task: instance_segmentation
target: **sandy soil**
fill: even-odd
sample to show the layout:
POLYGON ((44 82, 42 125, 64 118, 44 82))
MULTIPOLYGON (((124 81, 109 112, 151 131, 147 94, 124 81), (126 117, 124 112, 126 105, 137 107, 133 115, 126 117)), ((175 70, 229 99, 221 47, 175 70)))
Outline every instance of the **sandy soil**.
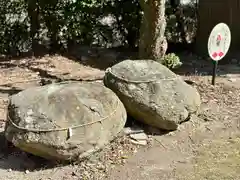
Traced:
POLYGON ((123 137, 119 138, 100 153, 93 156, 90 160, 79 163, 67 165, 60 165, 53 162, 48 162, 40 158, 32 156, 13 147, 6 148, 4 136, 2 132, 6 118, 6 108, 8 96, 24 89, 30 87, 63 80, 88 80, 101 79, 104 73, 103 70, 89 67, 60 56, 47 56, 42 58, 5 61, 0 62, 1 71, 0 74, 0 125, 1 129, 0 138, 1 145, 0 152, 0 180, 49 180, 74 179, 145 180, 220 180, 236 180, 240 179, 240 99, 240 67, 236 65, 221 65, 218 72, 217 83, 215 86, 210 85, 211 63, 205 60, 200 61, 188 56, 184 66, 178 70, 178 74, 180 74, 186 79, 193 81, 193 85, 199 90, 203 102, 199 116, 193 116, 190 121, 182 124, 177 131, 162 135, 150 135, 149 143, 146 147, 141 147, 131 144, 128 137, 123 137))

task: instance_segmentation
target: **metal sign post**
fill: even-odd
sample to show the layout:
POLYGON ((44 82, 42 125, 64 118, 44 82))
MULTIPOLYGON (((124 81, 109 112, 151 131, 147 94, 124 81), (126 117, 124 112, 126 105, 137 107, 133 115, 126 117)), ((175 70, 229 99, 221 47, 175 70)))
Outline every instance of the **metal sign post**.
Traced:
POLYGON ((215 85, 215 81, 217 70, 218 61, 213 61, 213 65, 212 78, 212 85, 215 85))
POLYGON ((213 61, 213 65, 212 80, 212 85, 215 85, 215 81, 217 69, 218 61, 222 59, 227 53, 229 49, 231 41, 231 33, 229 27, 224 23, 219 23, 213 28, 210 34, 208 41, 208 51, 209 55, 213 61))

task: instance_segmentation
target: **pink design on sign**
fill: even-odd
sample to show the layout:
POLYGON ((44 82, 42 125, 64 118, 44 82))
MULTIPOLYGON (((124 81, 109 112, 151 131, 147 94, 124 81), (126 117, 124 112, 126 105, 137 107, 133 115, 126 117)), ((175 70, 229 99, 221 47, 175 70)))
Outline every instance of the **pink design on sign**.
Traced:
POLYGON ((224 54, 223 52, 220 52, 219 51, 218 56, 222 57, 224 54))
POLYGON ((222 40, 220 33, 217 37, 217 40, 220 41, 222 40))
POLYGON ((216 58, 218 55, 218 53, 214 52, 212 55, 213 58, 216 58))

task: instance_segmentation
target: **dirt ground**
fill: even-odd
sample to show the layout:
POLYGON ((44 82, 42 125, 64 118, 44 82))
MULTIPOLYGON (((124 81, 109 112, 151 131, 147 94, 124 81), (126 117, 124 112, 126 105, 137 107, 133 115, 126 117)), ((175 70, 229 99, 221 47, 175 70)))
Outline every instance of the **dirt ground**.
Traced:
POLYGON ((26 58, 18 60, 4 61, 0 62, 0 130, 1 128, 0 139, 1 144, 0 153, 0 180, 52 180, 73 179, 139 180, 230 180, 236 180, 240 179, 240 98, 240 66, 236 64, 219 66, 218 75, 215 86, 211 85, 211 61, 197 59, 193 56, 184 56, 184 66, 177 71, 184 79, 192 81, 194 86, 199 90, 202 100, 201 110, 198 116, 194 116, 187 122, 180 125, 177 131, 164 134, 158 131, 153 134, 149 134, 149 142, 147 146, 142 147, 131 144, 128 137, 123 137, 119 138, 112 143, 101 152, 90 158, 90 160, 74 164, 60 165, 53 162, 48 162, 40 158, 32 156, 13 147, 6 147, 3 133, 6 116, 6 107, 9 95, 16 93, 29 87, 42 85, 47 83, 65 80, 100 80, 103 76, 105 71, 90 67, 61 56, 46 56, 38 59, 26 58))

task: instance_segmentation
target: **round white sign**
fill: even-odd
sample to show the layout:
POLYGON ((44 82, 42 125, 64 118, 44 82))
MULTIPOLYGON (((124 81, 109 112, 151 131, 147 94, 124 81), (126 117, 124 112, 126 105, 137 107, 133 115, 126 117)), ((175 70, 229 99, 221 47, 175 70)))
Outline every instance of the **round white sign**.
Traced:
POLYGON ((231 41, 231 33, 229 27, 224 23, 219 23, 213 28, 210 34, 208 41, 208 51, 209 55, 214 61, 218 61, 222 59, 225 56, 229 49, 231 41))

